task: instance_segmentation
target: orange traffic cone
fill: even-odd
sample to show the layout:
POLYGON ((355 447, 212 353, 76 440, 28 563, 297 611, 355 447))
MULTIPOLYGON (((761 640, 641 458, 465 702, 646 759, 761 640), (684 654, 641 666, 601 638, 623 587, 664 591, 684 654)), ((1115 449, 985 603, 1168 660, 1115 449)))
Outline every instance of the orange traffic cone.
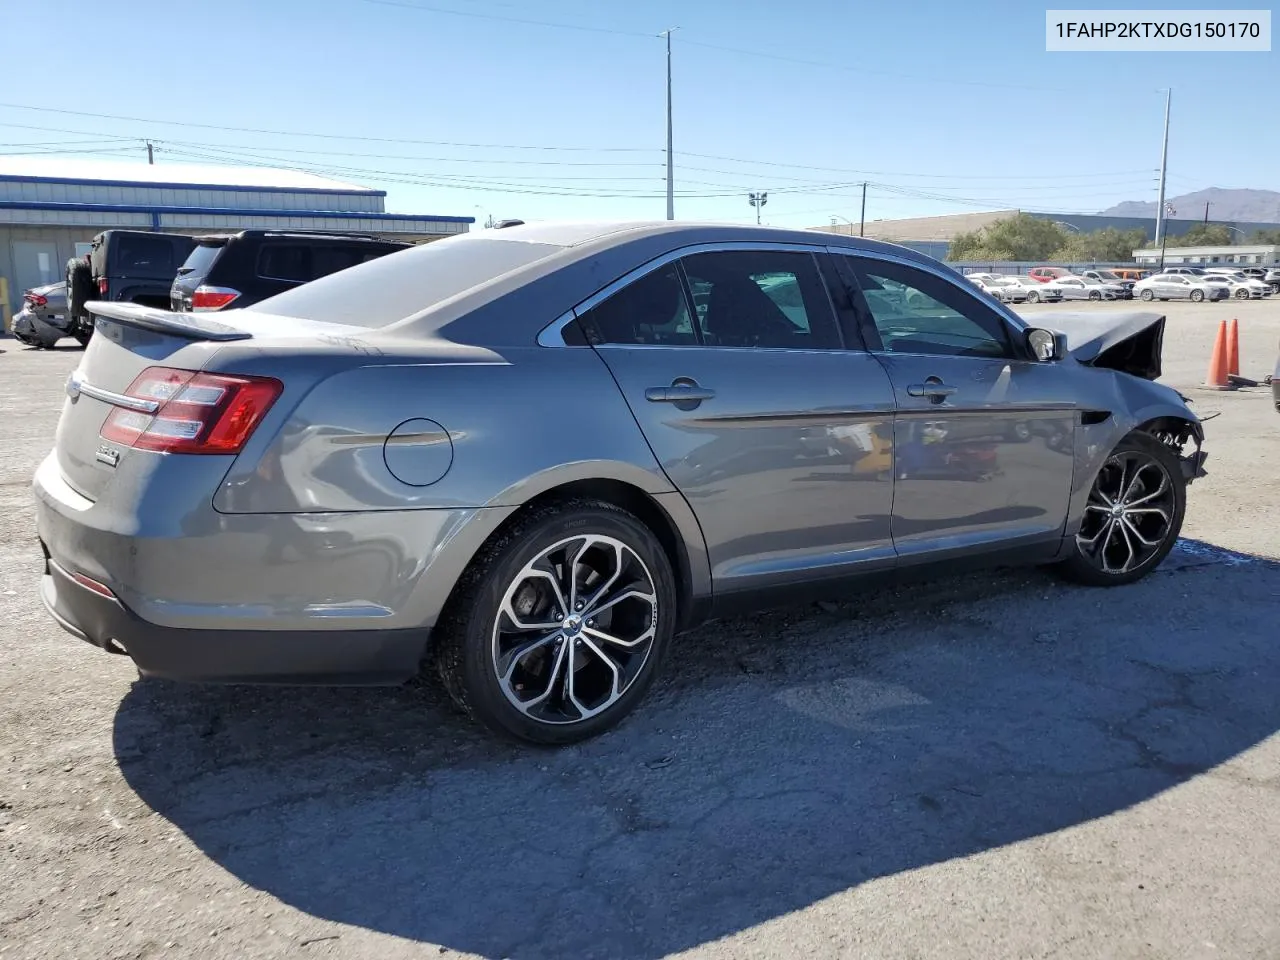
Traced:
POLYGON ((1239 345, 1238 322, 1237 318, 1232 318, 1229 323, 1227 331, 1227 350, 1228 374, 1238 376, 1240 372, 1239 365, 1239 345))
POLYGON ((1226 391, 1236 389, 1228 380, 1227 333, 1227 323, 1224 319, 1220 323, 1214 344, 1206 376, 1206 382, 1202 385, 1205 389, 1226 391))

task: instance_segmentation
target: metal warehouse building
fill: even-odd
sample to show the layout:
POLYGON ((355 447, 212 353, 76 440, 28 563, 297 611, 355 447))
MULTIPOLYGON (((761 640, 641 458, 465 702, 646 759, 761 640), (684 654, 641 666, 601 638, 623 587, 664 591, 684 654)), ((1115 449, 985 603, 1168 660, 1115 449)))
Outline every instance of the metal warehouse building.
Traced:
POLYGON ((8 307, 16 311, 24 289, 62 279, 67 259, 87 251, 92 236, 110 227, 197 234, 253 228, 363 233, 414 241, 432 240, 467 231, 474 217, 385 213, 385 191, 361 187, 302 172, 269 169, 32 157, 0 157, 0 276, 8 280, 8 307))

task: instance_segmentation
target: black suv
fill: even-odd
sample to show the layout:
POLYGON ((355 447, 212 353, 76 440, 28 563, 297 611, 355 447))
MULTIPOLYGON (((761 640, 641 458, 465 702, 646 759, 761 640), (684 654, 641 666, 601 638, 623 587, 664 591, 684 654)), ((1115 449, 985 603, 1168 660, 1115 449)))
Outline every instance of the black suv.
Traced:
POLYGON ((68 314, 73 321, 89 321, 85 303, 92 300, 133 302, 165 309, 169 304, 169 290, 178 269, 196 244, 193 236, 156 232, 112 229, 100 233, 93 238, 89 255, 70 259, 66 266, 68 314))
POLYGON ((411 247, 411 243, 361 235, 325 234, 263 230, 246 230, 232 234, 195 237, 196 245, 176 274, 170 290, 169 307, 176 312, 217 310, 229 307, 245 307, 320 277, 411 247))

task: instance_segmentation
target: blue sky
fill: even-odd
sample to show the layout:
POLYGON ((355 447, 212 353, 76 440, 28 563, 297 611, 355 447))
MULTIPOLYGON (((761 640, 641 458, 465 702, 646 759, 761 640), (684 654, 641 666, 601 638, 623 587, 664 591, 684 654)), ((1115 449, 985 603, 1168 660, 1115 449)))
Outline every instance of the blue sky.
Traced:
POLYGON ((0 106, 0 153, 85 150, 142 158, 141 136, 157 141, 157 162, 244 162, 306 169, 385 189, 392 211, 476 216, 624 218, 665 216, 665 47, 657 33, 674 26, 676 213, 680 219, 753 220, 747 191, 768 190, 764 221, 799 227, 859 216, 860 181, 868 180, 868 220, 1008 207, 1093 212, 1125 199, 1155 199, 1165 86, 1174 89, 1168 176, 1170 196, 1209 186, 1280 189, 1280 127, 1274 122, 1280 53, 1045 53, 1044 6, 1020 2, 881 2, 877 0, 649 0, 624 4, 595 0, 222 0, 176 12, 172 0, 120 0, 89 29, 66 30, 66 4, 0 0, 0 18, 12 43, 1 102, 44 110, 0 106), (48 61, 13 56, 18 49, 50 52, 48 61))

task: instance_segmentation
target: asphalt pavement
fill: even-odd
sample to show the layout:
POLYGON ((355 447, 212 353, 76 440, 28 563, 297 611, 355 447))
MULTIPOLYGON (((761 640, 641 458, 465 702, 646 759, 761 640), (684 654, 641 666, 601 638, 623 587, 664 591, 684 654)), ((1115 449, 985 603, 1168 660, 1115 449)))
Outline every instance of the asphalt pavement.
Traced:
MULTIPOLYGON (((1041 570, 989 573, 889 590, 851 591, 818 604, 707 625, 679 639, 664 680, 624 726, 590 743, 557 751, 500 744, 458 716, 431 682, 400 689, 196 688, 138 680, 128 661, 65 636, 41 610, 29 478, 51 443, 65 380, 80 351, 37 352, 0 338, 0 958, 407 958, 470 955, 492 958, 1017 957, 1276 958, 1280 947, 1280 419, 1265 388, 1222 393, 1199 390, 1217 319, 1240 317, 1242 372, 1260 378, 1275 365, 1280 303, 1233 305, 1167 305, 1166 378, 1216 417, 1208 423, 1209 476, 1191 488, 1183 541, 1155 574, 1134 587, 1103 590, 1067 586, 1041 570)), ((1037 318, 1063 306, 1027 308, 1037 318)))

